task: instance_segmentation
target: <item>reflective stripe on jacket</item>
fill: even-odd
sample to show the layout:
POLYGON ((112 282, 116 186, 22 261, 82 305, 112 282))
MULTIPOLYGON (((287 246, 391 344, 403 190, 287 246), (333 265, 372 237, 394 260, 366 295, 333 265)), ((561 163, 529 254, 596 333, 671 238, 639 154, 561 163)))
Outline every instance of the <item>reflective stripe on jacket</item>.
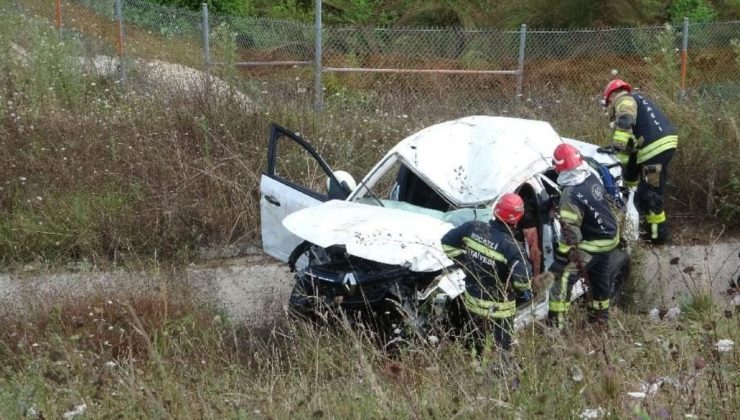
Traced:
POLYGON ((563 187, 560 200, 560 218, 563 238, 560 237, 559 252, 566 253, 574 246, 591 253, 607 252, 613 250, 619 244, 618 226, 616 218, 603 186, 594 174, 590 174, 581 184, 563 187))
POLYGON ((662 111, 653 103, 642 95, 637 93, 620 95, 614 100, 610 113, 616 125, 614 136, 615 144, 627 145, 629 137, 633 135, 637 142, 634 146, 637 151, 637 163, 642 163, 656 156, 664 151, 677 148, 678 144, 677 130, 662 111))
POLYGON ((476 298, 472 296, 466 291, 463 296, 465 307, 471 312, 484 318, 491 318, 498 319, 511 317, 515 315, 516 311, 516 300, 500 301, 490 301, 476 298))
POLYGON ((529 281, 532 271, 524 251, 513 237, 510 228, 501 221, 496 220, 488 222, 471 221, 451 230, 441 238, 442 247, 448 257, 460 263, 466 272, 466 290, 474 298, 497 302, 506 301, 513 296, 512 291, 522 292, 530 289, 529 281))

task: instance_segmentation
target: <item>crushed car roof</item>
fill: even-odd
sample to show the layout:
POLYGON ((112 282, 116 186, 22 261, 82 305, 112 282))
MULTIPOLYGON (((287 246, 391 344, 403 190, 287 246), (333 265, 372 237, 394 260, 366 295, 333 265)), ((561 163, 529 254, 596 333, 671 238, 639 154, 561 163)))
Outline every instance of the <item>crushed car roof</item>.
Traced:
POLYGON ((397 154, 408 166, 428 183, 433 185, 451 201, 459 207, 472 206, 492 201, 502 193, 509 191, 536 173, 546 170, 551 164, 552 151, 563 141, 548 122, 505 117, 481 116, 471 116, 430 126, 404 139, 389 152, 397 154))

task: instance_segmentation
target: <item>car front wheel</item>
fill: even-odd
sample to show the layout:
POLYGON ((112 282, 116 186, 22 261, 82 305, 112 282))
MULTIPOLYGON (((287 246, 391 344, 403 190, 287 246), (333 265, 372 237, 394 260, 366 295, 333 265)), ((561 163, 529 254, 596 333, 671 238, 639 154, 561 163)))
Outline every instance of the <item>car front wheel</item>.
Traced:
POLYGON ((629 284, 631 263, 630 256, 624 251, 618 248, 610 257, 608 273, 611 291, 610 303, 613 305, 621 305, 625 303, 626 292, 629 284))

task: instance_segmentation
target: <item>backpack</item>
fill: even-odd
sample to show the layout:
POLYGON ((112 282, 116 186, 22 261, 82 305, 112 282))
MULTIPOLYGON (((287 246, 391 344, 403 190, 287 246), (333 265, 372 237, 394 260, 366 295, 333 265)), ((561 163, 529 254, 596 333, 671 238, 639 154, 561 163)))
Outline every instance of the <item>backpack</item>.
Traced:
POLYGON ((593 169, 599 174, 605 189, 607 193, 615 204, 620 208, 625 208, 625 203, 622 197, 619 187, 615 178, 607 166, 603 165, 593 158, 584 156, 583 158, 589 165, 593 169))

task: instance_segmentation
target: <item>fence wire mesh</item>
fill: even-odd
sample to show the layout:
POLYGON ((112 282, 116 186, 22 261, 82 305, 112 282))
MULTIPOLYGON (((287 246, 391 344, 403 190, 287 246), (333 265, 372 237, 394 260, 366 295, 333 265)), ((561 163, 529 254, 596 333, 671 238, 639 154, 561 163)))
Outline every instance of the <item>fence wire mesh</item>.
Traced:
MULTIPOLYGON (((472 30, 457 28, 402 28, 322 27, 323 92, 327 106, 343 107, 350 103, 373 111, 404 112, 420 107, 445 114, 451 107, 466 112, 487 112, 493 105, 509 102, 515 97, 519 60, 523 58, 522 91, 524 97, 555 101, 560 94, 594 101, 614 71, 635 85, 646 88, 658 87, 678 94, 681 87, 681 55, 682 27, 655 26, 651 27, 571 30, 527 30, 523 57, 518 49, 523 36, 520 31, 472 30)), ((141 0, 120 0, 122 4, 124 60, 158 60, 206 71, 236 86, 253 102, 294 107, 309 107, 313 105, 315 29, 312 24, 264 18, 246 18, 209 14, 205 20, 203 12, 171 8, 141 0)), ((740 21, 689 25, 685 87, 691 94, 720 99, 736 99, 740 90, 740 21)), ((82 43, 91 57, 114 56, 121 53, 115 0, 65 0, 62 4, 63 39, 82 43)), ((25 7, 51 22, 55 19, 54 1, 23 0, 25 7)))

